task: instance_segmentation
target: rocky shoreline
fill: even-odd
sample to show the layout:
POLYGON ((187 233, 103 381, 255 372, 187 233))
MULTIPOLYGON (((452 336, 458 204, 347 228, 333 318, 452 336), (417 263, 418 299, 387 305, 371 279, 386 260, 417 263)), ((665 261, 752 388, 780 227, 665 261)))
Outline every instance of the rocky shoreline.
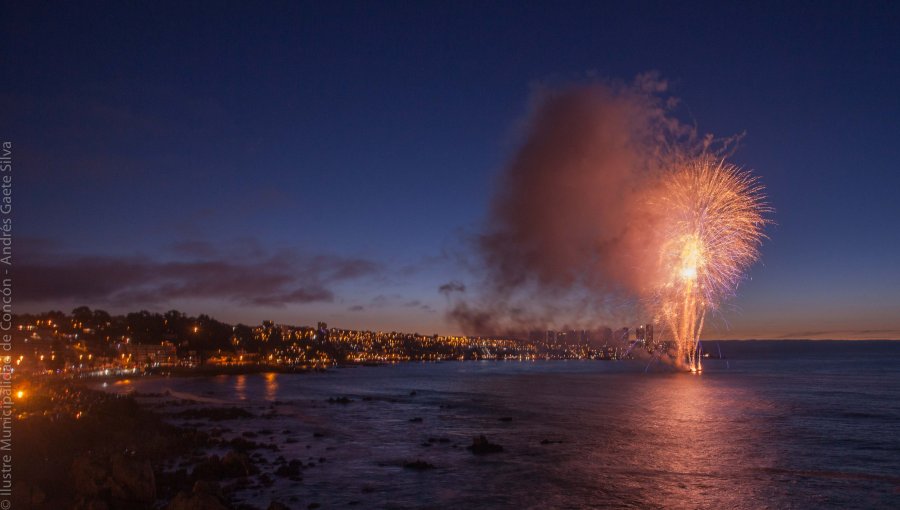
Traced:
MULTIPOLYGON (((196 427, 169 424, 169 416, 215 422, 252 417, 246 410, 235 407, 195 408, 192 402, 184 402, 161 395, 119 395, 102 392, 64 380, 46 380, 29 385, 29 396, 17 405, 13 454, 16 461, 13 488, 13 508, 107 510, 128 509, 207 510, 265 508, 273 510, 289 508, 277 501, 261 502, 261 507, 235 503, 230 495, 249 486, 271 484, 271 477, 261 473, 257 465, 262 459, 257 450, 275 448, 272 444, 257 443, 246 437, 223 439, 221 429, 204 430, 196 427), (187 410, 163 413, 150 409, 138 400, 165 400, 165 407, 192 406, 187 410), (211 451, 225 451, 222 456, 211 451)), ((275 474, 294 480, 301 480, 302 463, 280 459, 275 474)))
MULTIPOLYGON (((257 510, 314 509, 330 497, 312 488, 333 463, 327 457, 341 447, 324 424, 285 422, 285 417, 297 412, 296 405, 276 400, 250 402, 239 405, 217 399, 212 391, 190 396, 170 393, 106 392, 73 380, 49 379, 29 385, 29 396, 17 407, 15 453, 17 461, 14 482, 15 508, 44 509, 73 508, 83 510, 155 509, 176 510, 257 510)), ((450 438, 421 431, 422 417, 414 415, 403 420, 417 430, 408 439, 422 450, 396 459, 373 459, 373 465, 415 473, 445 470, 426 454, 436 449, 467 451, 474 457, 503 455, 504 448, 477 434, 468 447, 462 437, 450 438)), ((337 395, 306 404, 350 412, 359 405, 379 405, 373 397, 337 395)), ((384 397, 378 400, 393 406, 417 397, 414 390, 407 396, 384 397)), ((364 483, 359 496, 345 500, 347 505, 361 505, 372 488, 364 483)), ((131 381, 105 381, 104 387, 130 388, 131 381)), ((509 425, 514 418, 500 415, 496 422, 509 425)))

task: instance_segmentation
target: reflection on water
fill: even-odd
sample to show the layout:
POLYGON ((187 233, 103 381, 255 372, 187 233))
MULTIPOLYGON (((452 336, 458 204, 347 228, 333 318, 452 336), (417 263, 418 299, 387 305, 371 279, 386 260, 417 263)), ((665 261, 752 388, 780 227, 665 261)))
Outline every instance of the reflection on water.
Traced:
POLYGON ((900 488, 900 348, 857 361, 853 371, 846 370, 846 355, 810 362, 777 358, 731 362, 732 371, 709 362, 701 376, 667 373, 643 374, 643 367, 611 362, 477 363, 406 364, 336 370, 326 374, 237 376, 224 378, 225 385, 211 379, 139 381, 142 385, 160 385, 184 392, 238 401, 259 415, 276 411, 275 418, 230 423, 236 436, 246 429, 288 431, 283 437, 271 437, 280 449, 270 454, 315 464, 304 470, 302 483, 279 480, 273 487, 244 494, 248 500, 297 496, 304 504, 316 502, 327 508, 357 503, 363 507, 414 508, 763 508, 886 508, 898 502, 900 488), (476 456, 465 449, 479 433, 504 446, 500 454, 476 456), (423 472, 404 468, 403 463, 421 459, 437 467, 423 472), (328 397, 349 396, 350 404, 327 403, 328 397))
POLYGON ((246 389, 247 375, 238 375, 234 377, 234 393, 237 400, 246 400, 246 389))
POLYGON ((278 373, 265 373, 264 376, 266 384, 265 389, 265 399, 271 401, 276 400, 279 386, 277 381, 278 373))

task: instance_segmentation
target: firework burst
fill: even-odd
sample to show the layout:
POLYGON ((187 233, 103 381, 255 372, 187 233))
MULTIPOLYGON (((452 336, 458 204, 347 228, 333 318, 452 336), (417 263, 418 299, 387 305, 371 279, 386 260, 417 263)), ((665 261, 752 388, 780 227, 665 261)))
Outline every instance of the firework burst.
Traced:
POLYGON ((768 222, 765 215, 772 210, 765 202, 762 185, 749 173, 712 156, 702 156, 682 164, 662 178, 659 197, 653 201, 661 215, 660 230, 659 277, 653 290, 651 301, 659 322, 670 332, 675 345, 675 362, 695 372, 700 370, 698 344, 707 311, 714 310, 726 299, 732 296, 750 265, 758 259, 760 245, 764 237, 763 228, 768 222))

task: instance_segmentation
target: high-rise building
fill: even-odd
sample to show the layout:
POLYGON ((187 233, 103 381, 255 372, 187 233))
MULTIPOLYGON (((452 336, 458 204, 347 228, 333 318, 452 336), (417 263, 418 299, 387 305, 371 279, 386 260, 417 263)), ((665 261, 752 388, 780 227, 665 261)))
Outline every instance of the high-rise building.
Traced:
POLYGON ((553 330, 548 330, 546 336, 546 340, 545 340, 547 344, 555 344, 557 340, 557 332, 553 330))
POLYGON ((599 345, 604 346, 608 346, 612 341, 613 337, 613 333, 611 328, 607 327, 602 327, 598 329, 596 338, 599 345))
POLYGON ((635 340, 646 346, 651 346, 653 343, 654 334, 653 331, 653 324, 645 324, 638 326, 635 330, 635 340))

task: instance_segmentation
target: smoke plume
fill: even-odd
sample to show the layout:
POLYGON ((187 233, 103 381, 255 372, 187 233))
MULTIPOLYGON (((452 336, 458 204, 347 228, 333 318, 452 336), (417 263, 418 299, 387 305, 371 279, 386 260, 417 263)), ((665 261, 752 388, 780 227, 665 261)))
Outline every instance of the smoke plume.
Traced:
POLYGON ((486 223, 476 242, 480 259, 469 294, 458 294, 449 315, 469 334, 500 334, 552 327, 590 328, 605 324, 621 324, 640 319, 640 290, 656 268, 654 255, 648 248, 655 214, 660 213, 647 206, 644 191, 656 184, 657 177, 673 160, 702 150, 710 141, 697 139, 694 129, 676 120, 671 113, 674 102, 663 97, 666 85, 651 75, 639 77, 633 84, 593 83, 537 92, 517 151, 502 170, 486 223))

